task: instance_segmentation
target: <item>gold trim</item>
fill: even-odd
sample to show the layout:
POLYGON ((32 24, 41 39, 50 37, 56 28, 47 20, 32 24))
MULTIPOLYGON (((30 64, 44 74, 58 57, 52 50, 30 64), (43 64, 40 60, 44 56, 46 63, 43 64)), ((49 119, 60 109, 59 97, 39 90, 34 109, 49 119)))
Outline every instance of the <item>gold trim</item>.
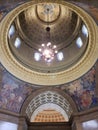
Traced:
POLYGON ((34 0, 29 2, 28 2, 16 8, 12 11, 4 18, 0 24, 0 35, 1 33, 0 40, 0 60, 4 67, 11 73, 22 80, 33 84, 46 85, 52 85, 63 84, 74 80, 78 78, 87 72, 95 63, 97 59, 98 47, 98 42, 97 31, 98 31, 96 23, 94 21, 85 11, 78 7, 70 3, 66 2, 62 0, 34 0), (28 8, 34 4, 40 3, 44 3, 42 2, 49 2, 61 4, 68 7, 79 15, 86 25, 89 31, 89 43, 86 52, 79 62, 75 64, 75 65, 64 71, 56 73, 39 73, 26 68, 19 63, 13 56, 10 50, 8 45, 7 38, 8 30, 11 24, 17 15, 24 10, 28 8))

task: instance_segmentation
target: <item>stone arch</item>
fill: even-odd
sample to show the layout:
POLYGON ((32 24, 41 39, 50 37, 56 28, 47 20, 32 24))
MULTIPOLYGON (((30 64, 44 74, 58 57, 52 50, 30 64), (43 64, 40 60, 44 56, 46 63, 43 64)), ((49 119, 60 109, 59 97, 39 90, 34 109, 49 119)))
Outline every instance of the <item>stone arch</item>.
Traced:
POLYGON ((27 99, 25 101, 21 109, 21 116, 24 116, 30 121, 31 118, 33 113, 41 106, 45 104, 48 104, 49 106, 49 102, 51 104, 56 104, 56 106, 58 106, 64 111, 65 111, 66 114, 65 115, 67 114, 68 118, 68 122, 71 117, 73 113, 78 112, 77 108, 74 102, 70 96, 63 91, 60 90, 56 88, 48 87, 46 88, 48 89, 43 88, 31 93, 27 99), (49 97, 49 101, 48 99, 49 97))

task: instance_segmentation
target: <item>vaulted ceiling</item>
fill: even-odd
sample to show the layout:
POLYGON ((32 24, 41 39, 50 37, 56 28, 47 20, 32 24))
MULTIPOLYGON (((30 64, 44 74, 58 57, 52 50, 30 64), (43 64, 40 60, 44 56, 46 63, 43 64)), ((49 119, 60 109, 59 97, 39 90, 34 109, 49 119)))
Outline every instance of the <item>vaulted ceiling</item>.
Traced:
MULTIPOLYGON (((96 41, 96 37, 94 40, 91 35, 97 35, 92 34, 93 29, 92 28, 93 25, 89 26, 90 22, 87 26, 87 22, 83 17, 81 11, 79 16, 77 10, 81 8, 91 16, 91 20, 93 19, 95 23, 94 28, 98 23, 98 4, 97 0, 79 0, 67 1, 72 3, 72 7, 76 6, 76 11, 72 10, 71 6, 67 5, 68 7, 64 5, 53 4, 52 2, 48 4, 48 8, 53 7, 49 17, 51 17, 48 22, 48 25, 51 29, 51 42, 52 40, 54 45, 55 43, 59 49, 69 46, 70 42, 72 43, 71 50, 64 49, 63 52, 67 58, 60 62, 56 60, 51 64, 47 65, 44 61, 36 62, 32 56, 32 50, 26 48, 30 47, 37 50, 37 49, 43 41, 46 42, 47 40, 46 31, 47 25, 47 11, 43 12, 43 4, 28 6, 25 10, 25 6, 23 6, 24 9, 18 13, 19 14, 16 13, 14 9, 17 9, 18 12, 18 6, 23 5, 27 2, 31 2, 33 1, 21 0, 13 0, 13 2, 10 0, 0 1, 0 16, 1 22, 0 27, 1 35, 5 38, 5 42, 0 38, 1 41, 3 41, 0 46, 1 50, 6 49, 0 53, 0 101, 0 112, 5 111, 14 113, 19 114, 25 114, 28 119, 32 122, 32 118, 36 122, 56 122, 69 121, 72 113, 86 111, 93 108, 98 107, 97 84, 98 73, 97 52, 95 48, 91 45, 87 41, 96 41), (12 39, 8 37, 6 38, 6 30, 4 34, 5 27, 9 29, 13 23, 16 29, 16 34, 12 39), (85 44, 82 49, 75 47, 75 38, 82 35, 85 44), (17 36, 21 37, 23 44, 19 52, 14 46, 14 41, 17 36), (80 30, 85 23, 90 31, 88 39, 83 36, 80 30), (94 55, 90 56, 93 60, 90 60, 94 63, 91 63, 89 59, 86 60, 85 67, 83 63, 86 58, 91 53, 89 52, 94 52, 94 55), (89 50, 91 48, 87 46, 91 46, 94 50, 89 50), (14 14, 18 14, 13 18, 14 14), (6 45, 6 41, 10 42, 6 45), (11 52, 6 54, 6 51, 11 52), (81 66, 80 71, 78 66, 81 66), (28 44, 28 46, 23 45, 25 44, 28 44), (7 62, 6 57, 9 59, 7 62), (65 10, 66 14, 63 13, 65 10), (10 17, 14 20, 9 19, 10 17), (10 16, 10 11, 12 13, 10 16), (6 20, 2 22, 5 18, 6 20), (18 63, 20 65, 18 68, 18 63), (31 74, 33 70, 33 75, 31 74), (13 59, 8 58, 10 57, 13 59), (5 21, 8 20, 8 22, 5 21)), ((96 43, 93 44, 98 48, 96 43)))

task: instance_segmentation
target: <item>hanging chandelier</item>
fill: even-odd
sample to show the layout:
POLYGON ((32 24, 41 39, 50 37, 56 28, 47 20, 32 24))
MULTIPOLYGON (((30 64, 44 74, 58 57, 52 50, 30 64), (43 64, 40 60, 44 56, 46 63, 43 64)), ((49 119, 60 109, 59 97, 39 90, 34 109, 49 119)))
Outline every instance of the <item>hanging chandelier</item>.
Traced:
POLYGON ((44 61, 49 63, 50 62, 54 59, 55 55, 55 53, 56 55, 58 51, 57 50, 57 46, 56 45, 52 45, 51 41, 50 43, 51 39, 50 36, 50 32, 49 19, 49 15, 51 11, 51 7, 50 9, 51 6, 47 5, 45 9, 46 10, 47 22, 46 32, 48 37, 47 38, 47 43, 43 44, 41 44, 41 47, 37 50, 40 52, 41 56, 44 61))
POLYGON ((50 62, 54 59, 55 55, 56 53, 57 55, 57 51, 58 52, 56 48, 57 48, 56 45, 52 45, 51 42, 46 43, 48 44, 42 44, 40 49, 39 47, 39 52, 41 53, 41 57, 47 62, 50 62))
POLYGON ((46 18, 47 22, 46 23, 47 25, 45 29, 46 33, 46 37, 44 38, 47 38, 42 41, 46 41, 40 45, 37 51, 37 52, 34 53, 34 59, 37 61, 42 61, 47 63, 51 63, 52 61, 56 59, 56 60, 61 61, 65 58, 64 57, 63 52, 59 51, 61 52, 58 52, 57 46, 52 44, 51 35, 51 29, 50 25, 49 25, 51 20, 49 19, 51 18, 50 15, 53 11, 52 10, 51 5, 47 4, 49 5, 45 5, 45 11, 44 11, 46 18))

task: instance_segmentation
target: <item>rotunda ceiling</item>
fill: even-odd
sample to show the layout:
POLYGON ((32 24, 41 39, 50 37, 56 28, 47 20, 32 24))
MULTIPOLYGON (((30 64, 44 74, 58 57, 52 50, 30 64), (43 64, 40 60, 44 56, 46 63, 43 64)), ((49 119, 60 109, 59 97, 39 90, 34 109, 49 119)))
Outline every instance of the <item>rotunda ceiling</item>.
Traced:
POLYGON ((5 17, 1 23, 1 50, 1 54, 4 58, 1 57, 2 64, 13 74, 17 77, 30 83, 42 85, 47 85, 45 84, 51 85, 62 84, 73 80, 79 77, 89 70, 95 62, 97 57, 96 54, 97 47, 96 46, 96 40, 97 42, 96 34, 97 30, 96 29, 96 25, 90 16, 85 12, 81 9, 72 4, 63 1, 59 2, 54 1, 54 2, 50 1, 50 2, 46 1, 40 2, 33 1, 28 2, 20 6, 13 10, 5 17), (13 70, 16 65, 17 71, 13 70), (86 61, 89 59, 90 64, 86 61), (24 74, 28 76, 24 77, 24 74), (86 66, 84 69, 84 65, 86 66), (93 55, 92 54, 93 51, 93 55))
POLYGON ((45 4, 40 4, 34 5, 31 7, 27 9, 20 13, 18 17, 17 18, 17 25, 18 30, 23 38, 30 47, 38 49, 39 47, 42 43, 47 43, 50 39, 50 41, 53 45, 57 45, 57 47, 61 49, 62 48, 67 46, 68 44, 68 39, 71 39, 70 42, 72 41, 71 36, 77 34, 75 31, 75 29, 78 30, 80 29, 79 22, 79 19, 77 14, 72 11, 67 7, 58 4, 48 3, 49 4, 43 3, 45 4), (48 35, 47 29, 48 25, 50 29, 50 38, 48 35), (78 25, 79 27, 77 27, 78 25), (48 10, 50 11, 47 11, 48 10), (64 45, 65 44, 67 45, 64 45))
POLYGON ((18 6, 6 15, 3 19, 0 24, 0 30, 1 34, 0 41, 0 61, 3 66, 0 66, 2 71, 0 76, 1 82, 1 112, 7 110, 12 112, 19 113, 24 116, 26 112, 26 115, 30 122, 52 122, 69 121, 72 114, 76 112, 84 111, 97 106, 98 102, 95 103, 92 98, 93 95, 95 100, 97 99, 97 94, 95 91, 96 84, 95 79, 96 75, 95 71, 95 67, 90 70, 86 75, 82 76, 85 73, 93 66, 97 59, 98 46, 97 44, 98 40, 97 35, 98 30, 96 25, 92 18, 88 14, 78 7, 70 3, 60 0, 60 2, 55 0, 43 0, 43 2, 39 0, 36 3, 36 0, 32 0, 32 2, 27 2, 20 6, 18 6), (56 53, 55 58, 50 62, 47 63, 43 58, 38 61, 34 57, 37 52, 41 52, 37 49, 40 48, 43 43, 47 45, 49 39, 51 43, 56 46, 58 53, 60 52, 60 56, 64 58, 60 61, 56 53), (34 91, 44 86, 45 92, 50 86, 52 86, 50 90, 44 93, 38 92, 34 91), (69 96, 65 96, 61 93, 58 94, 59 90, 55 93, 51 91, 53 91, 53 87, 60 89, 69 96), (85 98, 90 101, 85 106, 85 98), (76 111, 73 108, 75 102, 76 107, 76 111), (70 102, 70 96, 74 102, 70 102), (34 95, 30 98, 27 98, 32 95, 34 95), (21 110, 23 106, 23 112, 21 110), (28 84, 28 82, 31 83, 33 84, 28 84), (7 70, 10 72, 8 74, 7 70), (74 82, 67 83, 71 81, 74 82), (13 98, 13 103, 11 102, 13 98), (74 80, 78 78, 78 80, 74 80), (27 82, 23 82, 23 80, 27 82), (80 78, 78 77, 83 76, 80 78), (19 79, 15 78, 18 77, 19 79), (58 85, 63 84, 65 85, 58 85), (3 101, 6 100, 6 102, 3 101))
MULTIPOLYGON (((47 4, 46 3, 42 4, 33 5, 27 9, 21 12, 14 20, 11 26, 13 25, 15 29, 14 28, 14 32, 13 36, 9 36, 9 45, 13 54, 19 61, 22 64, 31 69, 39 72, 46 73, 51 73, 58 72, 70 67, 73 64, 84 54, 86 46, 87 46, 88 38, 84 36, 83 35, 81 30, 84 23, 78 15, 67 7, 62 5, 50 3, 47 4), (54 54, 52 62, 45 61, 43 56, 42 55, 38 50, 42 45, 46 45, 47 47, 48 42, 57 47, 56 48, 58 53, 54 54), (79 45, 82 47, 78 47, 75 42, 78 36, 79 38, 81 34, 83 38, 84 45, 79 45), (20 45, 18 47, 18 44, 22 44, 20 45)), ((54 51, 53 49, 50 51, 54 51)), ((51 59, 52 55, 50 55, 51 59)))

